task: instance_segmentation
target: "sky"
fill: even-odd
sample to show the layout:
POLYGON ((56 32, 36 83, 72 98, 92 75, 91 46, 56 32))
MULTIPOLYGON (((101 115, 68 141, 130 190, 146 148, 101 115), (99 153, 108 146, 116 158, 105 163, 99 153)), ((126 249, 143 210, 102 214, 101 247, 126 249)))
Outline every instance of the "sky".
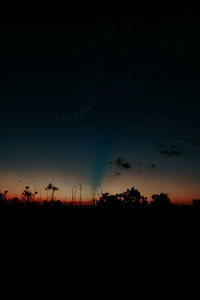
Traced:
POLYGON ((0 122, 0 190, 9 190, 10 195, 20 195, 26 185, 41 192, 42 198, 46 197, 45 187, 51 182, 59 188, 55 195, 60 199, 71 199, 72 186, 77 185, 82 184, 84 197, 89 198, 100 193, 100 186, 104 192, 117 193, 134 186, 140 190, 142 194, 149 197, 154 193, 167 192, 175 202, 186 202, 200 197, 200 147, 199 100, 200 94, 199 21, 194 9, 183 4, 170 6, 166 0, 164 3, 157 1, 155 5, 151 3, 144 7, 135 5, 133 9, 118 7, 89 7, 69 8, 64 11, 60 7, 51 11, 27 7, 22 12, 20 7, 3 9, 0 24, 0 92, 1 113, 0 122))

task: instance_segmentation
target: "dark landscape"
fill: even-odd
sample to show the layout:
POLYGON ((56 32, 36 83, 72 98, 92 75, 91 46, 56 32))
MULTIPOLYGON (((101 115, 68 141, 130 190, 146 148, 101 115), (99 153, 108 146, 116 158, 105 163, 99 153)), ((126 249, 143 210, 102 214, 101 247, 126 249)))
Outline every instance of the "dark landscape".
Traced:
POLYGON ((49 219, 54 225, 66 220, 72 226, 83 219, 82 225, 91 219, 91 226, 98 220, 102 224, 115 219, 114 224, 132 222, 142 227, 145 223, 149 232, 153 223, 170 225, 175 222, 187 226, 200 220, 200 124, 199 120, 200 102, 200 20, 197 9, 191 4, 177 1, 134 2, 130 7, 122 4, 84 3, 78 5, 71 3, 65 8, 50 4, 46 7, 23 6, 19 4, 2 8, 0 24, 0 214, 2 219, 15 220, 16 225, 26 216, 28 223, 31 219, 33 224, 37 224, 38 219, 49 219))

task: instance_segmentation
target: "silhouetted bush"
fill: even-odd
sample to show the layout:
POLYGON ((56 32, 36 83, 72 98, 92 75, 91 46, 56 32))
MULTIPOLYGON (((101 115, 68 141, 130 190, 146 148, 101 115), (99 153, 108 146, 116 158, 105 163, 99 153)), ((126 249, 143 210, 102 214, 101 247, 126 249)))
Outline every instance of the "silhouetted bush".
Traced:
POLYGON ((7 199, 7 195, 8 191, 7 190, 1 193, 0 194, 0 204, 1 206, 6 204, 7 199))
POLYGON ((152 207, 162 209, 170 208, 171 207, 171 203, 169 198, 168 195, 169 194, 161 193, 160 194, 156 194, 152 195, 153 202, 152 200, 151 203, 150 203, 152 207))
POLYGON ((146 197, 142 196, 140 192, 136 189, 133 186, 131 189, 127 189, 124 193, 113 195, 109 195, 108 193, 102 194, 102 196, 98 202, 97 200, 97 207, 110 208, 133 208, 146 207, 148 206, 148 202, 146 197))
POLYGON ((120 195, 116 194, 118 195, 109 195, 109 193, 105 193, 104 195, 103 193, 99 201, 97 201, 97 207, 102 208, 120 208, 124 207, 124 204, 120 196, 120 195))
POLYGON ((144 214, 145 218, 149 215, 152 222, 154 216, 156 217, 160 215, 162 219, 166 215, 168 218, 169 212, 171 216, 183 216, 184 220, 186 216, 193 215, 198 217, 200 210, 200 199, 192 199, 193 206, 182 205, 178 205, 172 204, 169 197, 167 193, 163 193, 157 194, 152 195, 152 201, 148 202, 147 197, 143 196, 139 191, 133 187, 120 194, 111 195, 108 193, 102 193, 101 197, 97 200, 93 199, 93 202, 81 203, 81 200, 79 203, 67 202, 63 202, 59 200, 55 200, 54 194, 58 188, 50 184, 45 188, 48 192, 50 189, 51 193, 50 200, 40 201, 36 201, 35 197, 37 194, 37 192, 32 193, 29 187, 30 186, 26 186, 20 198, 15 197, 12 199, 8 199, 8 191, 0 192, 0 208, 18 208, 23 210, 27 208, 31 210, 38 209, 44 209, 48 211, 48 209, 66 209, 70 211, 76 211, 79 209, 90 208, 90 212, 93 208, 96 212, 96 210, 101 211, 100 209, 111 209, 121 211, 131 212, 130 215, 132 215, 133 219, 144 214), (197 214, 193 213, 197 211, 197 214))

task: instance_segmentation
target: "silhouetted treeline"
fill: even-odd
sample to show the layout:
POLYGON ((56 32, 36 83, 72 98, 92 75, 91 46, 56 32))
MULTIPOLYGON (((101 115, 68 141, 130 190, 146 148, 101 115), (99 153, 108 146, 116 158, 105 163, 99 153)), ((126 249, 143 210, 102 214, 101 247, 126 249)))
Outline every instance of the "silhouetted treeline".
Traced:
POLYGON ((29 186, 26 186, 22 193, 20 198, 15 197, 11 199, 8 196, 8 191, 0 192, 0 207, 3 208, 63 208, 70 209, 89 208, 97 210, 103 209, 106 210, 115 209, 119 210, 128 209, 131 211, 142 211, 149 212, 147 211, 176 212, 181 210, 185 212, 194 211, 200 212, 200 199, 193 199, 190 206, 188 205, 181 205, 173 204, 170 199, 168 194, 164 193, 156 194, 152 195, 151 200, 149 200, 133 187, 131 189, 127 189, 125 192, 118 194, 112 195, 108 193, 102 193, 101 197, 98 200, 94 199, 86 203, 82 202, 74 202, 55 200, 54 193, 59 189, 51 184, 50 184, 44 189, 51 192, 50 200, 40 201, 36 200, 35 196, 39 193, 30 191, 29 186))

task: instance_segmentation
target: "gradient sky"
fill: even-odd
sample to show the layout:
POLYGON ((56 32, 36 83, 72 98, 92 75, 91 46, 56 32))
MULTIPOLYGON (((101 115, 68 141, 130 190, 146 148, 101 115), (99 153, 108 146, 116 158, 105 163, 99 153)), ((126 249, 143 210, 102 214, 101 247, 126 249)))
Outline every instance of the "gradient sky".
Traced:
POLYGON ((170 6, 165 0, 165 4, 143 8, 138 6, 131 10, 119 8, 91 8, 92 14, 85 7, 78 10, 71 8, 66 12, 56 11, 36 14, 27 9, 27 14, 17 14, 5 9, 0 22, 0 94, 1 107, 0 128, 0 190, 8 189, 11 194, 20 194, 25 185, 30 185, 32 189, 37 188, 45 198, 45 186, 50 182, 59 187, 57 198, 71 197, 71 189, 74 184, 82 184, 85 197, 91 197, 101 183, 103 191, 115 193, 135 185, 143 194, 150 197, 153 193, 168 192, 174 201, 186 201, 200 197, 200 135, 199 110, 200 89, 199 22, 194 9, 182 6, 170 6), (120 157, 131 165, 131 169, 125 169, 116 165, 115 160, 120 157))

